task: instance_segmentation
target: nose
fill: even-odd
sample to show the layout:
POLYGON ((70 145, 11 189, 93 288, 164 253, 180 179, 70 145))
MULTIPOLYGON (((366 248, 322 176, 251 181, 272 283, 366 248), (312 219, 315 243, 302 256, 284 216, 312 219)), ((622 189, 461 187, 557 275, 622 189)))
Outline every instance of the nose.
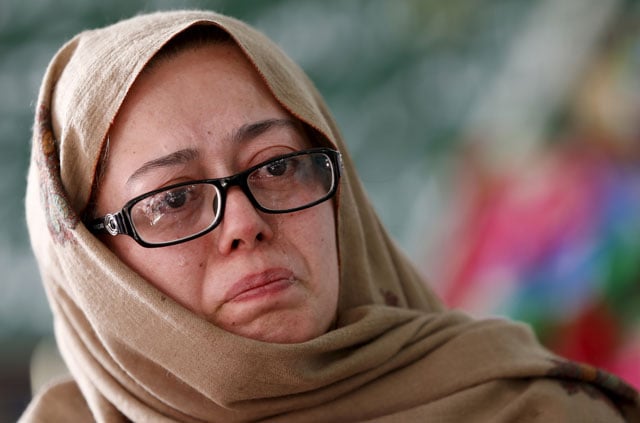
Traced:
POLYGON ((230 188, 227 192, 225 207, 223 218, 217 230, 219 234, 218 243, 218 249, 221 254, 227 255, 236 250, 245 249, 249 250, 254 248, 261 242, 263 242, 273 237, 273 230, 270 224, 264 219, 264 215, 257 211, 240 187, 235 186, 230 188))

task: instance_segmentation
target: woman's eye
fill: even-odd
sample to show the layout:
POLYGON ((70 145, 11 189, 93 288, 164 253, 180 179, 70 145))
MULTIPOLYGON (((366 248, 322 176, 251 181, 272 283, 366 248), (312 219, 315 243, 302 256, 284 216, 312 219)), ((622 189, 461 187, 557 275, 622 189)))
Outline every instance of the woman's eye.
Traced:
POLYGON ((183 206, 187 200, 188 190, 183 188, 176 190, 167 192, 163 200, 164 204, 169 207, 175 209, 183 206))
POLYGON ((193 184, 174 188, 166 190, 144 199, 133 206, 131 213, 135 225, 139 228, 147 228, 152 226, 165 225, 171 225, 179 221, 184 222, 206 209, 202 207, 205 204, 214 204, 217 197, 217 193, 216 189, 213 185, 201 184, 193 184))
POLYGON ((195 186, 185 186, 161 193, 149 198, 145 203, 146 214, 152 213, 154 215, 160 215, 164 213, 178 210, 186 206, 188 202, 192 201, 195 194, 195 186))
POLYGON ((281 176, 286 172, 287 168, 287 162, 284 160, 279 160, 266 166, 266 169, 270 175, 275 176, 281 176))
POLYGON ((289 157, 287 158, 275 159, 254 171, 249 177, 249 180, 254 184, 266 184, 285 183, 295 177, 300 171, 300 164, 297 158, 293 157, 289 157))

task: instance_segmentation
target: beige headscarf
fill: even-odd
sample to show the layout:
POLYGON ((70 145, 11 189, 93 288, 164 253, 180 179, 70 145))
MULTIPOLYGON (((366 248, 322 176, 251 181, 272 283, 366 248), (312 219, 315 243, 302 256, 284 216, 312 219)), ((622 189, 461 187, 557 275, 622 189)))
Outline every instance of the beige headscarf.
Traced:
POLYGON ((304 73, 269 40, 240 21, 206 11, 180 11, 139 16, 103 29, 81 33, 60 49, 48 68, 39 95, 27 196, 27 216, 31 239, 53 313, 56 340, 73 379, 52 385, 36 397, 23 416, 22 421, 191 422, 276 421, 286 422, 351 421, 492 421, 622 421, 624 417, 639 418, 638 394, 615 377, 558 359, 539 346, 526 326, 499 320, 476 322, 457 312, 446 311, 385 232, 367 199, 338 130, 319 94, 304 73), (340 295, 337 328, 306 343, 284 345, 260 342, 227 333, 172 301, 130 269, 88 231, 78 216, 88 204, 104 139, 119 108, 141 69, 169 39, 192 25, 216 25, 228 32, 249 58, 277 100, 295 116, 321 133, 344 154, 345 173, 341 186, 337 218, 340 267, 340 295))

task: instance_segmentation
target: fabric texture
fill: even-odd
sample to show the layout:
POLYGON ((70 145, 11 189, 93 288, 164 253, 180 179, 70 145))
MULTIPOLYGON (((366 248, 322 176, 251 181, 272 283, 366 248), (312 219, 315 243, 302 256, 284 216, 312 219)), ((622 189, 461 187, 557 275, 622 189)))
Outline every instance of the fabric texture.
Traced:
POLYGON ((66 416, 64 421, 86 421, 88 415, 100 422, 368 421, 392 422, 511 421, 640 421, 640 403, 637 392, 612 375, 560 359, 539 346, 528 326, 497 319, 476 322, 459 312, 446 310, 383 228, 367 198, 341 136, 320 95, 305 74, 268 39, 238 20, 205 11, 174 11, 138 16, 103 29, 82 32, 60 49, 47 70, 38 99, 26 203, 31 240, 54 317, 57 344, 73 378, 42 391, 25 412, 20 421, 49 421, 48 416, 66 416), (343 155, 345 169, 339 192, 337 222, 340 271, 340 293, 336 328, 311 341, 297 344, 271 344, 248 339, 223 331, 174 302, 127 267, 86 228, 79 217, 89 201, 101 150, 110 126, 129 89, 147 62, 169 39, 192 25, 217 25, 229 33, 258 71, 277 100, 292 114, 326 137, 343 155))

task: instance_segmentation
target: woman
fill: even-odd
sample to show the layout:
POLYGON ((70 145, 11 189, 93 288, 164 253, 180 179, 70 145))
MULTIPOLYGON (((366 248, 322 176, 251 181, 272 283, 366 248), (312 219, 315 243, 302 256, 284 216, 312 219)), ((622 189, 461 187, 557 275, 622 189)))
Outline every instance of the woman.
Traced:
POLYGON ((27 215, 32 242, 55 318, 56 340, 72 376, 43 389, 26 411, 21 420, 102 421, 289 421, 622 421, 640 418, 639 394, 613 376, 557 358, 539 346, 526 327, 500 320, 476 322, 457 312, 445 310, 381 226, 362 189, 337 128, 315 88, 301 70, 265 37, 235 19, 208 12, 184 11, 139 16, 104 29, 82 33, 65 45, 50 64, 40 93, 27 199, 27 215))

